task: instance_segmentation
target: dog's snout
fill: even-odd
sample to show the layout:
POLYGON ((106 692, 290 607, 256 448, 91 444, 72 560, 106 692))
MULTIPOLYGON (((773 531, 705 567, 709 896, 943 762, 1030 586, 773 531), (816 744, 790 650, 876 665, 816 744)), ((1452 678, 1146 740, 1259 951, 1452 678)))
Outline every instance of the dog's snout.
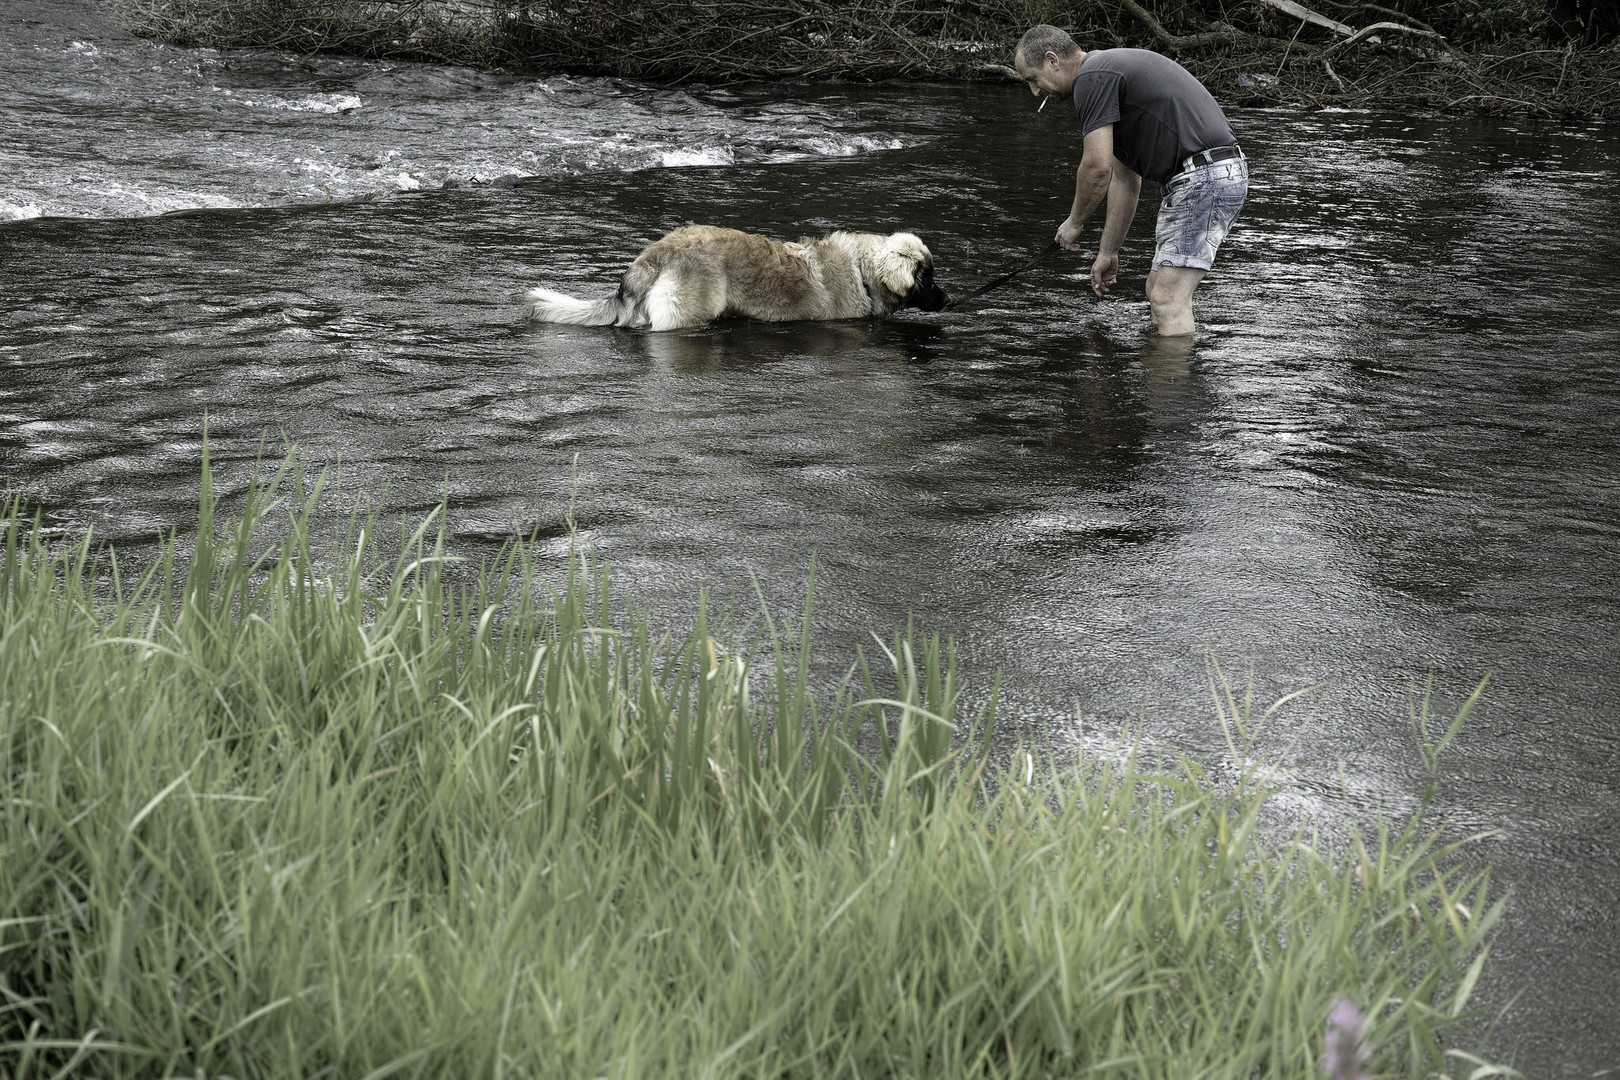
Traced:
POLYGON ((949 294, 944 290, 930 283, 929 287, 919 291, 914 301, 915 306, 922 311, 935 312, 942 310, 948 306, 950 302, 949 294))

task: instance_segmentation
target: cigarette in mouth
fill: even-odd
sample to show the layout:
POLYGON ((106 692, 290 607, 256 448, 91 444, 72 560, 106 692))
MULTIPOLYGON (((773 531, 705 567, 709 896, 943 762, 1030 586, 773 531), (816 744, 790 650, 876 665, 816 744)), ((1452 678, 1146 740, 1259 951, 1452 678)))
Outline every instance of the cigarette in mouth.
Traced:
POLYGON ((1050 99, 1047 97, 1043 96, 1037 110, 1038 113, 1043 110, 1046 104, 1050 99))

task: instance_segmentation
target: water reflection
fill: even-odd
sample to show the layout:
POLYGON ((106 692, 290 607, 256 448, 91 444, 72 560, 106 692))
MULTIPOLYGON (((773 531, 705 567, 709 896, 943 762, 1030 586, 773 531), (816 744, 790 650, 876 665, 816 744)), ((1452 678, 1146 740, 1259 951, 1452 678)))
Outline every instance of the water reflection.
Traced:
MULTIPOLYGON (((807 358, 844 358, 857 355, 877 363, 907 360, 907 352, 879 340, 871 322, 834 322, 785 325, 726 320, 716 326, 666 333, 629 333, 634 345, 655 369, 685 375, 712 373, 725 366, 745 372, 750 366, 807 358)), ((902 332, 919 343, 938 335, 938 327, 914 326, 902 332)))

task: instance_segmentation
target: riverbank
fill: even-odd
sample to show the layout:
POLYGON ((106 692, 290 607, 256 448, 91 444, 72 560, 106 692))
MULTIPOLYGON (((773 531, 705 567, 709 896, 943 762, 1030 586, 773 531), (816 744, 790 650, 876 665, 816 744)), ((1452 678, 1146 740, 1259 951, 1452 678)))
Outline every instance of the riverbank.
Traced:
POLYGON ((1007 80, 1013 43, 1028 23, 1044 19, 1066 26, 1086 45, 1150 47, 1176 57, 1227 103, 1245 105, 1402 108, 1560 118, 1620 119, 1620 56, 1608 15, 1575 0, 1543 10, 1529 4, 1495 11, 1404 14, 1394 6, 1324 4, 1325 14, 1286 0, 1255 0, 1233 5, 1091 4, 1078 9, 1012 4, 1004 0, 967 4, 846 2, 772 5, 749 0, 654 6, 623 0, 421 0, 409 3, 377 3, 370 0, 299 0, 271 5, 252 0, 117 0, 129 28, 143 37, 190 47, 262 48, 434 61, 488 69, 617 76, 671 83, 791 79, 1007 80))
POLYGON ((358 518, 344 551, 312 552, 309 538, 322 484, 288 464, 227 523, 203 468, 199 537, 188 551, 172 539, 140 574, 84 541, 60 546, 13 510, 0 527, 0 755, 9 796, 0 823, 0 1063, 17 1080, 89 1070, 106 1077, 345 1075, 789 1076, 1314 1075, 1329 1015, 1341 997, 1363 1010, 1372 1072, 1416 1076, 1474 1071, 1445 1039, 1467 1008, 1500 907, 1483 875, 1465 876, 1418 818, 1353 832, 1341 852, 1265 831, 1266 775, 1245 756, 1260 720, 1227 699, 1236 780, 1216 784, 1195 765, 1142 762, 1130 749, 1056 766, 988 751, 994 705, 966 714, 948 645, 908 633, 874 666, 859 658, 836 689, 809 684, 809 633, 762 618, 728 636, 698 611, 682 638, 652 635, 644 618, 620 615, 605 573, 578 554, 549 579, 523 544, 476 572, 457 570, 432 519, 402 534, 394 558, 377 556, 378 521, 358 518))

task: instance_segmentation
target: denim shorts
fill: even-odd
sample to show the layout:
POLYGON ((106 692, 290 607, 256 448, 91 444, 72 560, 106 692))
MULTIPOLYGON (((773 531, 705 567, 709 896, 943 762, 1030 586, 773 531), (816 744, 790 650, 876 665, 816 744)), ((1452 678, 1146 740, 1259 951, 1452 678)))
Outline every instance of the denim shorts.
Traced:
POLYGON ((1238 157, 1184 170, 1165 183, 1155 232, 1156 248, 1152 263, 1153 269, 1163 265, 1208 269, 1212 266, 1216 251, 1234 223, 1245 200, 1248 188, 1248 167, 1246 159, 1238 157))

